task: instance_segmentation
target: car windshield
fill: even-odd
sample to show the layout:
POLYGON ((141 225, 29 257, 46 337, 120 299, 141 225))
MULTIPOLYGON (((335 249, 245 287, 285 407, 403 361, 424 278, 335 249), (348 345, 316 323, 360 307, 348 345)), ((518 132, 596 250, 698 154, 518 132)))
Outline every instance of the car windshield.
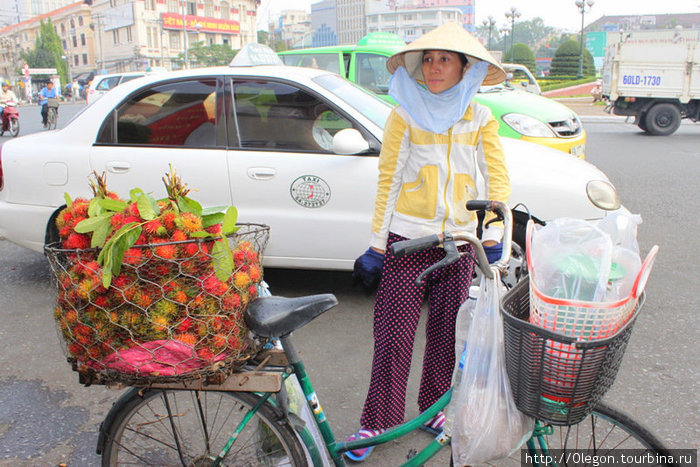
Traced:
POLYGON ((335 74, 324 74, 313 78, 315 82, 334 94, 353 108, 367 117, 380 128, 384 128, 385 123, 393 107, 385 101, 377 96, 346 80, 335 74))

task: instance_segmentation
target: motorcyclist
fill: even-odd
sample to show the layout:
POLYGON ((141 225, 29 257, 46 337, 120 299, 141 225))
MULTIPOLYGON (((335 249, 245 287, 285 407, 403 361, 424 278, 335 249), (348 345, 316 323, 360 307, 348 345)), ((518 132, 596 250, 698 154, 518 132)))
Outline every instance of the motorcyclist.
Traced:
POLYGON ((57 98, 58 96, 57 90, 53 86, 53 82, 49 81, 40 91, 39 94, 41 109, 42 122, 45 129, 47 127, 48 109, 48 98, 57 98))
POLYGON ((8 102, 12 102, 17 103, 18 101, 17 97, 14 92, 10 89, 10 85, 7 81, 3 81, 1 86, 2 90, 0 92, 0 121, 2 121, 2 113, 4 112, 4 108, 8 102))

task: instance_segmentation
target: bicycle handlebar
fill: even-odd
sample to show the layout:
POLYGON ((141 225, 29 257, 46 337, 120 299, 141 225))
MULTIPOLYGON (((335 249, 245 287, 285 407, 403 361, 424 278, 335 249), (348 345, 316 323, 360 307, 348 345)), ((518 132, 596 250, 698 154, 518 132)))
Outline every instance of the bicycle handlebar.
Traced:
POLYGON ((421 285, 424 278, 434 270, 455 263, 461 256, 454 242, 465 241, 473 245, 479 268, 486 277, 490 279, 494 277, 491 267, 495 267, 504 274, 506 273, 512 246, 512 213, 506 204, 498 201, 484 200, 473 200, 466 203, 467 210, 486 210, 496 212, 504 221, 503 250, 500 259, 490 266, 480 240, 474 235, 468 232, 457 231, 431 235, 397 242, 390 246, 391 253, 395 256, 400 257, 429 248, 442 245, 447 255, 439 262, 434 264, 421 273, 416 280, 417 285, 421 285))

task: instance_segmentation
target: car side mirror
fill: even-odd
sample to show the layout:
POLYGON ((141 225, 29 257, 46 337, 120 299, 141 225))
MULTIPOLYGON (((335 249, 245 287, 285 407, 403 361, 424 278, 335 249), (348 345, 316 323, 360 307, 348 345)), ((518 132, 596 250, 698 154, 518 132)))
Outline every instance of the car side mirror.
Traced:
POLYGON ((348 155, 357 154, 368 151, 371 148, 369 144, 358 130, 351 128, 347 128, 337 132, 334 136, 332 146, 333 152, 337 154, 348 155))

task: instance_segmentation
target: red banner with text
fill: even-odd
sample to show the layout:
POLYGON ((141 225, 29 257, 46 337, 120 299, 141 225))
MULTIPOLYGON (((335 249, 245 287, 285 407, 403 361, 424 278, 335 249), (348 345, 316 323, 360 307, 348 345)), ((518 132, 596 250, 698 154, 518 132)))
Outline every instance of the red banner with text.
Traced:
MULTIPOLYGON (((198 31, 203 32, 227 34, 240 34, 240 23, 237 21, 213 18, 191 15, 185 15, 185 26, 188 31, 194 32, 198 31)), ((175 13, 162 13, 161 15, 164 29, 175 30, 183 30, 183 15, 175 13)))

